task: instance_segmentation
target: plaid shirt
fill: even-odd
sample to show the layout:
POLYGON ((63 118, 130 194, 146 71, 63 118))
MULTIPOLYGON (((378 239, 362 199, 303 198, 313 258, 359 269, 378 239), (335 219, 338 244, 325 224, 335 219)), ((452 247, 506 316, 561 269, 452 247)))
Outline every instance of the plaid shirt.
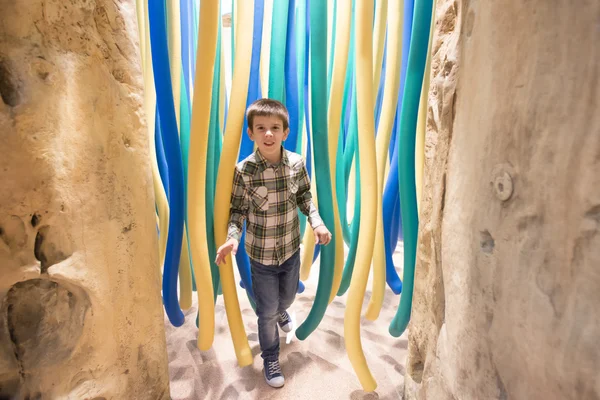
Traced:
POLYGON ((312 199, 310 181, 302 156, 282 148, 282 160, 277 166, 270 165, 258 150, 235 166, 228 230, 228 239, 233 238, 240 240, 244 219, 247 218, 246 237, 245 243, 247 253, 252 260, 264 265, 281 265, 299 249, 301 240, 297 207, 308 216, 308 220, 313 229, 323 224, 312 199))

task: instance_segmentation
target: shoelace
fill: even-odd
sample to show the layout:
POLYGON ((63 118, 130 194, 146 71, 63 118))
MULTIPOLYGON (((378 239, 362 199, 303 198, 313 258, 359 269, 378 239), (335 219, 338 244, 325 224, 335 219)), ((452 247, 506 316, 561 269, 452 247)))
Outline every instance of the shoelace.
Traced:
POLYGON ((289 320, 288 315, 285 311, 284 313, 280 313, 280 322, 282 323, 290 321, 289 320))
POLYGON ((281 374, 281 369, 278 361, 271 361, 269 362, 268 363, 268 369, 269 375, 273 375, 277 373, 281 374))

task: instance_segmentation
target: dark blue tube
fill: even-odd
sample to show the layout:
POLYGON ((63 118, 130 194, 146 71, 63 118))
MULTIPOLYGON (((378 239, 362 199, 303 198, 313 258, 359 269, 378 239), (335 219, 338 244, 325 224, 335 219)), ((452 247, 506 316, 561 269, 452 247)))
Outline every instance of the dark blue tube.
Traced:
POLYGON ((393 152, 396 147, 396 138, 399 127, 400 111, 402 108, 402 104, 404 89, 406 78, 407 65, 411 39, 414 8, 414 0, 404 0, 404 7, 403 32, 401 72, 399 91, 396 119, 396 127, 395 127, 392 135, 392 139, 390 143, 389 151, 390 159, 393 155, 393 152))
MULTIPOLYGON (((297 60, 296 37, 296 0, 289 0, 288 13, 286 43, 286 51, 284 68, 285 78, 285 103, 289 113, 289 127, 290 131, 287 139, 284 145, 285 149, 296 152, 299 134, 299 96, 297 60)), ((298 293, 302 293, 304 290, 303 282, 299 282, 298 293)))
MULTIPOLYGON (((309 102, 309 73, 310 57, 305 57, 304 82, 304 97, 305 123, 307 135, 306 167, 310 179, 312 175, 312 162, 311 123, 309 116, 310 105, 309 102)), ((310 47, 310 1, 306 0, 306 46, 307 52, 310 47)), ((319 255, 320 249, 320 245, 316 245, 313 256, 313 263, 319 255)), ((304 231, 300 232, 303 236, 304 231)))
POLYGON ((237 252, 235 256, 238 267, 238 270, 240 274, 240 277, 243 283, 242 287, 245 288, 250 299, 255 300, 252 284, 250 261, 245 248, 245 240, 246 234, 245 223, 244 227, 237 252))
MULTIPOLYGON (((352 78, 346 80, 348 83, 347 91, 345 97, 344 111, 343 113, 344 119, 342 122, 343 133, 342 137, 343 143, 344 152, 348 141, 348 134, 350 121, 352 100, 353 87, 354 83, 352 78)), ((350 66, 347 71, 350 73, 352 72, 350 66)))
POLYGON ((183 165, 176 120, 175 111, 171 81, 166 26, 166 14, 164 0, 149 0, 149 18, 152 58, 158 108, 160 113, 160 123, 168 169, 170 220, 162 284, 164 308, 170 321, 176 327, 183 325, 185 319, 178 302, 177 287, 178 271, 182 244, 184 213, 183 182, 183 165))
MULTIPOLYGON (((396 246, 398 241, 403 240, 402 230, 401 207, 399 199, 399 195, 398 200, 394 209, 393 217, 393 222, 391 225, 391 247, 394 247, 394 243, 396 246)), ((392 248, 389 249, 393 252, 392 248)))
MULTIPOLYGON (((259 98, 260 88, 260 59, 263 27, 264 5, 264 0, 256 0, 255 3, 253 29, 253 39, 248 92, 246 106, 248 106, 259 98)), ((242 136, 238 161, 242 161, 253 152, 254 144, 247 134, 247 121, 244 117, 242 136)))
POLYGON ((224 101, 225 106, 224 113, 224 125, 223 130, 226 131, 228 112, 228 103, 229 101, 226 89, 224 94, 225 98, 225 103, 224 101))
MULTIPOLYGON (((305 58, 304 73, 304 97, 305 123, 307 135, 306 165, 309 177, 311 177, 311 128, 310 130, 311 125, 309 115, 310 106, 309 101, 309 75, 310 57, 306 56, 305 58)), ((310 1, 306 0, 306 22, 305 48, 308 53, 310 47, 310 1)))
MULTIPOLYGON (((402 236, 402 228, 400 216, 400 207, 399 184, 397 187, 395 183, 391 186, 399 190, 394 194, 396 198, 396 203, 394 206, 395 214, 393 214, 391 222, 390 241, 391 246, 390 246, 389 250, 393 253, 398 241, 402 236)), ((399 160, 397 155, 394 162, 394 156, 392 156, 392 164, 391 168, 398 165, 399 160)), ((396 118, 394 128, 399 127, 399 119, 396 118)), ((400 110, 398 110, 398 117, 400 114, 400 110)))
POLYGON ((385 188, 383 198, 383 213, 384 245, 386 260, 386 281, 391 290, 396 294, 401 293, 402 284, 395 269, 392 257, 397 241, 392 244, 392 226, 395 222, 393 217, 398 201, 399 188, 397 167, 398 163, 398 152, 394 151, 388 179, 385 188))
POLYGON ((167 201, 170 199, 169 192, 168 169, 167 162, 164 150, 163 141, 160 126, 160 120, 159 111, 157 105, 155 113, 155 145, 157 157, 159 172, 160 177, 167 196, 167 201))
POLYGON ((285 103, 289 113, 289 124, 290 131, 287 139, 284 145, 287 150, 296 151, 298 139, 299 99, 298 91, 296 41, 295 6, 296 0, 290 0, 288 8, 287 33, 286 42, 286 49, 284 69, 285 83, 285 103))
POLYGON ((380 78, 379 87, 375 89, 378 90, 378 93, 376 101, 375 117, 376 123, 375 127, 376 127, 375 131, 377 135, 377 132, 381 115, 384 90, 385 82, 386 69, 387 59, 387 32, 386 34, 384 45, 384 50, 382 62, 382 68, 380 78))

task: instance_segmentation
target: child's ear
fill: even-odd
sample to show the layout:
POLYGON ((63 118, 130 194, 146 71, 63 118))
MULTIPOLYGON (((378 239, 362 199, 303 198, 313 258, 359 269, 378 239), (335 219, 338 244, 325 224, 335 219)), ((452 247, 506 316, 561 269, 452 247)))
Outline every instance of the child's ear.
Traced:
POLYGON ((288 136, 290 131, 289 126, 284 132, 283 138, 284 142, 286 140, 288 136))
POLYGON ((253 140, 253 133, 251 128, 249 126, 247 129, 247 133, 250 139, 253 140))

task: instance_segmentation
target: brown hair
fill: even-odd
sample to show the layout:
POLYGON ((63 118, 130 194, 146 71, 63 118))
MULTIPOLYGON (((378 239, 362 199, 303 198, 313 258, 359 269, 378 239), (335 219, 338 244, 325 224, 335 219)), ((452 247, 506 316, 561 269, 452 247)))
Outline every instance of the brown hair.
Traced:
POLYGON ((280 102, 276 100, 265 98, 261 99, 258 99, 249 106, 246 112, 247 124, 251 131, 253 128, 253 124, 255 116, 272 116, 280 118, 282 122, 284 131, 288 129, 289 125, 289 115, 286 107, 280 102))

